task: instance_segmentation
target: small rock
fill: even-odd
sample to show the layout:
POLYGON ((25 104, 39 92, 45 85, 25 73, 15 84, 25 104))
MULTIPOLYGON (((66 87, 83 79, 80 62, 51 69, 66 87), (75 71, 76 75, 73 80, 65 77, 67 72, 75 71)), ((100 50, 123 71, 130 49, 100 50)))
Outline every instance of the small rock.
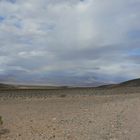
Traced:
POLYGON ((56 118, 52 118, 53 121, 56 121, 56 118))

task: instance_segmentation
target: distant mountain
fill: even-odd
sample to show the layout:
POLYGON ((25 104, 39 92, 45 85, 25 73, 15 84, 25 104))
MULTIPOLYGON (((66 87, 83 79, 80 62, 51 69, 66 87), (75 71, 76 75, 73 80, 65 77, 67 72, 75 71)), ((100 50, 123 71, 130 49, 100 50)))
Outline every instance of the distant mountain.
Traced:
POLYGON ((0 83, 0 89, 54 89, 61 88, 65 88, 67 87, 63 87, 51 86, 47 86, 33 85, 22 85, 10 84, 6 84, 0 83))
POLYGON ((140 87, 140 77, 139 79, 135 79, 127 81, 117 84, 116 84, 102 85, 97 87, 97 88, 102 89, 106 88, 104 89, 108 88, 112 88, 123 87, 140 87))
POLYGON ((118 85, 123 86, 128 86, 126 87, 130 86, 128 87, 136 86, 140 86, 140 77, 139 79, 135 79, 124 82, 123 82, 118 85))
POLYGON ((110 84, 108 85, 102 85, 95 88, 98 88, 102 89, 107 88, 113 88, 118 86, 118 84, 110 84))
MULTIPOLYGON (((54 89, 67 88, 71 88, 72 86, 53 86, 41 85, 43 86, 39 85, 31 85, 33 86, 29 85, 16 85, 6 84, 0 83, 0 89, 54 89)), ((89 84, 82 86, 83 85, 79 86, 76 87, 80 87, 94 87, 98 89, 107 89, 121 87, 140 87, 140 77, 139 79, 135 79, 127 81, 117 84, 113 84, 103 85, 96 87, 91 84, 91 85, 89 84)), ((75 87, 77 86, 74 86, 75 87)))
POLYGON ((17 87, 13 85, 0 83, 0 89, 12 89, 17 87))

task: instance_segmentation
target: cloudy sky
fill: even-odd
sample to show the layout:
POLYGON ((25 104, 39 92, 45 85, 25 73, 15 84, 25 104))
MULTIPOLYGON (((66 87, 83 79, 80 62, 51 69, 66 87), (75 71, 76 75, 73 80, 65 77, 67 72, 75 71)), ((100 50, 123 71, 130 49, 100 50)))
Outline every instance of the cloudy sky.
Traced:
POLYGON ((95 85, 105 83, 114 83, 140 77, 140 0, 0 0, 0 82, 10 82, 17 83, 36 84, 63 85, 95 85))

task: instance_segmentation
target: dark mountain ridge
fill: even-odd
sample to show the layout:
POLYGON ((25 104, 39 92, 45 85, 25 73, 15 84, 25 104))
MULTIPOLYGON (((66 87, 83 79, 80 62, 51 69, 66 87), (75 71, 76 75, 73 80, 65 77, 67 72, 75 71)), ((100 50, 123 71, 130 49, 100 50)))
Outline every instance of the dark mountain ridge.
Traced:
POLYGON ((16 86, 14 85, 6 84, 0 83, 0 89, 8 89, 6 88, 11 89, 16 88, 16 86))
POLYGON ((96 88, 111 88, 124 87, 140 87, 140 78, 131 80, 123 82, 122 82, 118 84, 114 84, 104 85, 99 86, 96 88))
MULTIPOLYGON (((34 86, 36 85, 31 86, 27 85, 29 86, 25 85, 18 85, 6 84, 0 83, 0 89, 50 89, 65 88, 73 88, 70 86, 46 86, 48 85, 44 86, 34 86)), ((135 79, 127 81, 117 84, 114 84, 102 85, 94 88, 103 89, 113 88, 122 87, 140 87, 140 77, 139 79, 135 79)), ((86 86, 82 87, 85 88, 86 88, 86 86)), ((88 89, 88 86, 87 87, 88 89)))
POLYGON ((118 85, 123 86, 140 86, 140 77, 139 79, 135 79, 124 82, 123 82, 118 85))

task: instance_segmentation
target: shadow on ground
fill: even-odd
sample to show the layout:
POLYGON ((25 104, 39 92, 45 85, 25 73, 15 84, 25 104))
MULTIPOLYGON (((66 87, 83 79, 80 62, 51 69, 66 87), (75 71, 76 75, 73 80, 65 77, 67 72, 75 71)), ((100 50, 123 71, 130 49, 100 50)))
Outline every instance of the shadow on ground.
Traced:
POLYGON ((0 129, 0 136, 10 133, 10 130, 8 129, 0 129))

